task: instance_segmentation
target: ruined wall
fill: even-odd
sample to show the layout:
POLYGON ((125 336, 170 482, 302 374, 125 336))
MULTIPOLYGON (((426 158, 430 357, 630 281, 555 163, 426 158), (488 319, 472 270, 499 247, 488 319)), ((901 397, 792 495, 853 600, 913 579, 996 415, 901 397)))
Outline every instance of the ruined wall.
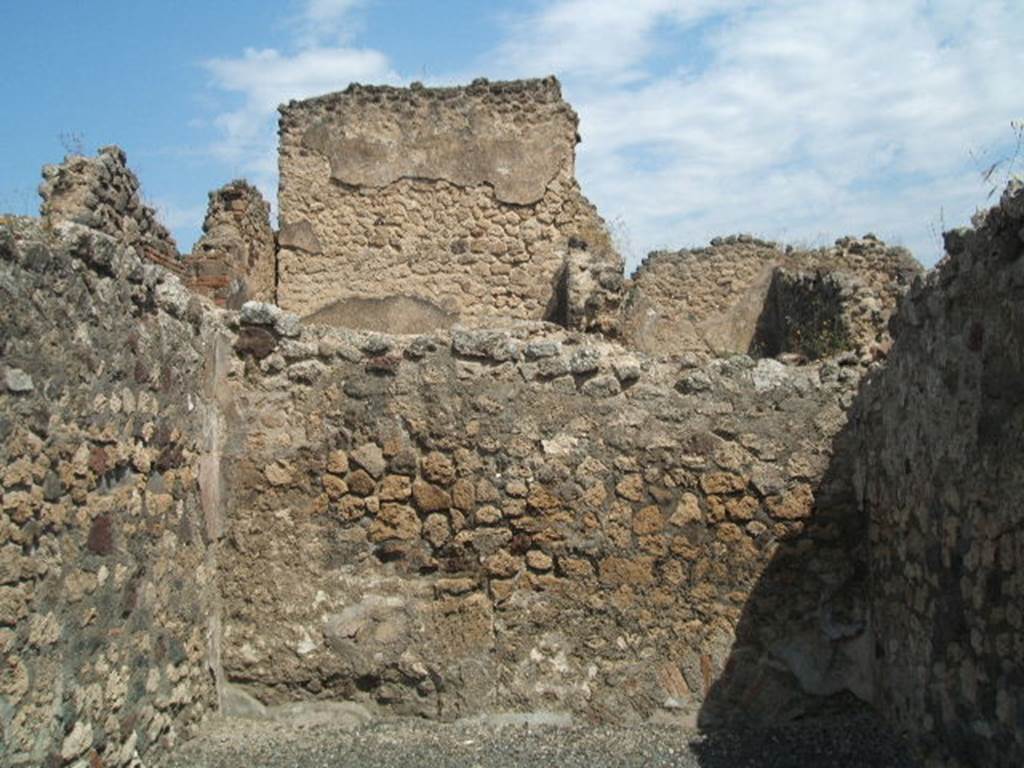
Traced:
POLYGON ((536 323, 505 331, 455 329, 452 333, 398 337, 306 326, 268 306, 246 305, 240 318, 231 375, 238 415, 224 469, 232 492, 221 572, 225 601, 224 663, 228 680, 265 703, 310 698, 349 698, 403 713, 442 718, 505 710, 561 710, 604 721, 694 718, 729 658, 743 657, 749 675, 731 680, 702 718, 742 712, 766 721, 793 717, 814 708, 804 691, 824 695, 851 688, 868 697, 864 673, 846 650, 865 626, 846 604, 861 553, 848 475, 829 476, 832 439, 840 432, 862 369, 829 361, 800 368, 739 356, 685 369, 635 356, 618 345, 536 323), (772 589, 761 588, 757 618, 736 638, 736 625, 772 562, 772 589), (849 618, 846 634, 832 632, 839 615, 849 618))
POLYGON ((951 766, 1015 766, 1024 764, 1024 521, 1020 503, 1024 486, 1024 209, 1024 189, 1015 184, 973 230, 958 230, 946 234, 947 257, 909 294, 895 320, 896 340, 886 368, 868 387, 861 406, 859 489, 870 518, 871 560, 870 581, 880 708, 917 738, 926 751, 951 766))
POLYGON ((269 221, 270 206, 255 187, 243 180, 236 180, 210 193, 207 213, 203 226, 203 234, 187 261, 187 284, 191 289, 214 299, 218 305, 238 309, 247 300, 276 301, 276 268, 275 237, 269 221))
POLYGON ((42 198, 41 214, 53 221, 71 221, 102 232, 137 250, 138 254, 180 275, 182 267, 176 245, 168 230, 158 221, 154 210, 142 202, 139 181, 127 166, 125 152, 115 145, 100 149, 96 158, 73 155, 67 156, 62 164, 44 166, 39 193, 42 198))
POLYGON ((389 300, 394 297, 426 301, 468 323, 484 316, 535 319, 566 314, 560 294, 570 239, 621 274, 621 260, 612 248, 600 217, 581 194, 573 174, 578 117, 562 99, 558 81, 550 79, 493 84, 482 79, 465 88, 399 88, 362 86, 281 107, 280 163, 279 304, 304 315, 350 298, 389 300))
POLYGON ((786 248, 745 235, 712 240, 711 247, 650 254, 634 275, 624 319, 624 331, 630 343, 653 354, 677 354, 685 352, 727 354, 736 352, 773 355, 787 351, 814 357, 831 349, 849 349, 868 356, 874 347, 887 345, 884 328, 900 297, 921 268, 903 248, 889 248, 872 236, 839 239, 833 247, 809 251, 786 248), (819 305, 820 312, 808 311, 808 302, 819 305))
MULTIPOLYGON (((0 222, 0 301, 4 308, 0 339, 0 763, 6 766, 137 766, 139 758, 180 739, 215 706, 216 606, 211 541, 216 534, 214 470, 209 454, 217 421, 205 401, 212 398, 208 359, 216 347, 194 301, 174 278, 116 240, 74 224, 3 218, 0 222)), ((119 156, 105 151, 99 161, 71 160, 72 167, 87 167, 120 168, 119 156)), ((113 220, 104 215, 94 221, 106 230, 113 220)), ((60 187, 63 170, 50 178, 60 187)))

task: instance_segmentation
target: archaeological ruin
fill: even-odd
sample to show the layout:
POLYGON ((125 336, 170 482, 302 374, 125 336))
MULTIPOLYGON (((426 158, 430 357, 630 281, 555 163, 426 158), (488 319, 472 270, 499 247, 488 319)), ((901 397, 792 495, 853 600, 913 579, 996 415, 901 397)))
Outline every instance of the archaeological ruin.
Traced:
POLYGON ((656 723, 703 729, 780 723, 846 707, 872 706, 931 766, 1024 765, 1024 519, 1017 504, 1024 478, 1024 186, 1012 183, 996 206, 945 236, 947 255, 932 271, 870 234, 807 251, 743 235, 718 238, 705 248, 654 253, 629 277, 602 221, 573 178, 578 119, 553 79, 443 88, 362 86, 281 107, 278 229, 257 189, 237 180, 212 193, 202 238, 185 257, 139 195, 139 184, 118 147, 44 168, 40 218, 0 216, 0 485, 0 765, 138 766, 156 763, 219 713, 250 714, 297 702, 351 702, 370 712, 448 722, 483 713, 554 712, 592 723, 656 723))

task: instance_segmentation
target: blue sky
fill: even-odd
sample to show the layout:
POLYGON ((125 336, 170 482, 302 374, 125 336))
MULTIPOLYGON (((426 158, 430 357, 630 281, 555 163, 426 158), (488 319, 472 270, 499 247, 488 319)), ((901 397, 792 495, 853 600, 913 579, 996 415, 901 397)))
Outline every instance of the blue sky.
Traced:
MULTIPOLYGON (((277 103, 344 88, 350 81, 439 84, 557 74, 582 121, 577 173, 587 194, 611 223, 632 266, 650 249, 699 245, 716 235, 742 231, 803 245, 825 245, 840 235, 872 232, 907 247, 927 265, 937 260, 940 229, 966 224, 973 210, 991 203, 979 172, 1014 152, 1013 120, 1024 119, 1019 73, 1024 72, 1024 14, 1017 0, 566 0, 503 2, 368 0, 296 0, 268 2, 51 1, 10 3, 5 10, 5 42, 0 51, 5 118, 0 125, 0 211, 35 213, 40 167, 80 144, 89 154, 108 142, 123 145, 145 191, 186 252, 199 233, 208 191, 235 177, 246 176, 274 199, 277 103)), ((1015 168, 1000 168, 995 177, 1024 172, 1024 157, 1015 168)))

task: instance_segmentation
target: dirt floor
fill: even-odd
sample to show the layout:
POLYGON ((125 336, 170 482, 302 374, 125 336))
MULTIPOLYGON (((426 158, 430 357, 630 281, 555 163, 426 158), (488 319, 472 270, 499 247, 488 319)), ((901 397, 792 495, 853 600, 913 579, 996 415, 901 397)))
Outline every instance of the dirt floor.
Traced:
POLYGON ((296 711, 274 719, 220 718, 210 723, 198 738, 179 747, 162 768, 361 768, 506 767, 555 765, 566 768, 636 768, 652 766, 676 766, 693 768, 916 768, 916 764, 899 738, 869 713, 814 718, 767 730, 732 730, 709 733, 668 725, 618 726, 573 724, 561 716, 541 714, 491 717, 449 724, 404 719, 374 720, 358 709, 342 707, 333 711, 296 711))

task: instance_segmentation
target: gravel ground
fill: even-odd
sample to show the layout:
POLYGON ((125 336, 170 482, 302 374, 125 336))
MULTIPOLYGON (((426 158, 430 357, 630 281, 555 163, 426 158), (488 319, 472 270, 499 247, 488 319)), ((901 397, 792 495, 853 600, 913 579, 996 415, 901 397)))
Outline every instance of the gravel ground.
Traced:
POLYGON ((226 718, 213 721, 199 738, 179 748, 164 768, 418 768, 468 768, 557 765, 561 768, 632 768, 660 766, 706 768, 917 768, 900 741, 876 718, 866 713, 842 717, 822 717, 768 730, 733 730, 705 734, 670 726, 605 726, 516 724, 494 719, 444 725, 416 720, 386 720, 367 723, 295 722, 256 721, 226 718))

